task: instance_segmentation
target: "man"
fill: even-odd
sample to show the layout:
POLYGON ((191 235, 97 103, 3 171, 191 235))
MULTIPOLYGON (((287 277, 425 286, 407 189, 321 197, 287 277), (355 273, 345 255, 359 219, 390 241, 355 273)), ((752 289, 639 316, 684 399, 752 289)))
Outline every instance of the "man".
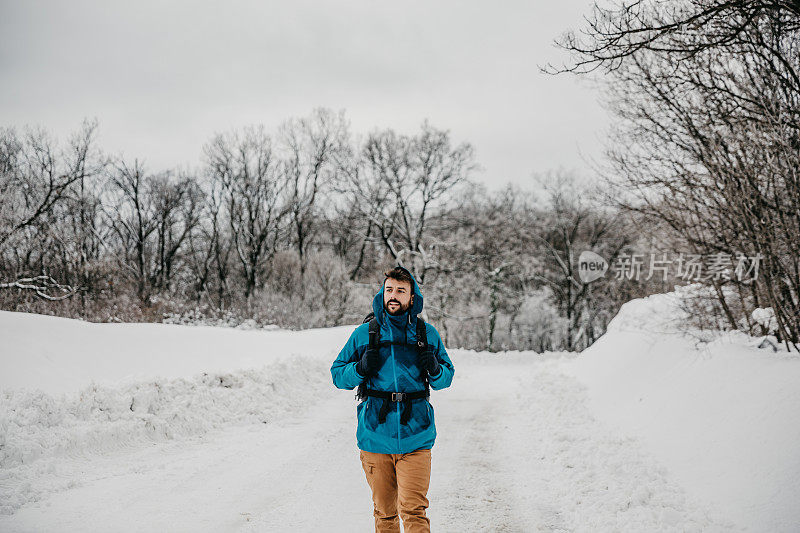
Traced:
POLYGON ((427 400, 428 386, 435 390, 450 386, 454 373, 454 366, 445 349, 437 330, 417 317, 423 307, 423 297, 415 280, 408 270, 399 266, 385 273, 385 280, 373 300, 375 340, 370 344, 370 323, 365 323, 356 328, 331 367, 333 382, 337 388, 350 390, 359 385, 359 396, 365 398, 357 407, 357 441, 363 469, 372 492, 376 532, 400 532, 398 509, 406 533, 430 532, 430 522, 426 515, 431 466, 431 451, 436 435, 433 408, 427 400), (421 338, 423 325, 426 338, 421 338))

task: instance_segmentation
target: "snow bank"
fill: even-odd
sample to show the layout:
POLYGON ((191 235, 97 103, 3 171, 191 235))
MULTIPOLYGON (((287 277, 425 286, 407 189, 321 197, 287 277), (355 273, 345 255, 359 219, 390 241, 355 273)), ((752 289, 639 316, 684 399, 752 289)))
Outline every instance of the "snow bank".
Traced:
POLYGON ((204 373, 194 377, 143 382, 119 388, 92 385, 79 392, 53 396, 40 391, 3 391, 0 396, 0 469, 31 463, 42 457, 80 451, 102 451, 121 446, 199 434, 228 424, 268 422, 275 417, 288 414, 316 401, 314 396, 329 385, 328 366, 321 361, 300 357, 292 364, 284 361, 259 369, 250 369, 224 373, 204 373))
POLYGON ((27 502, 39 499, 46 490, 33 487, 30 483, 43 472, 51 472, 65 456, 85 456, 128 448, 136 448, 148 443, 184 438, 239 424, 270 423, 277 419, 301 413, 316 403, 329 387, 329 365, 318 359, 298 357, 295 365, 283 360, 263 368, 224 373, 204 373, 188 379, 182 378, 144 382, 119 388, 90 386, 79 392, 54 396, 38 391, 3 391, 0 403, 0 514, 9 514, 27 502))
POLYGON ((577 358, 563 363, 565 370, 587 385, 591 404, 598 418, 615 426, 624 434, 640 437, 651 452, 660 459, 686 489, 743 526, 755 531, 799 531, 800 525, 800 357, 796 354, 757 348, 760 340, 738 333, 720 335, 711 343, 702 343, 689 335, 681 308, 681 291, 631 301, 624 305, 604 336, 577 358))
POLYGON ((96 323, 34 314, 0 311, 0 390, 17 389, 36 389, 49 393, 76 392, 93 382, 116 387, 123 383, 131 384, 154 379, 184 378, 202 372, 223 372, 243 368, 257 368, 280 357, 303 355, 333 360, 354 326, 306 330, 301 333, 283 330, 270 331, 147 323, 96 323))
POLYGON ((331 391, 329 366, 351 332, 352 326, 306 331, 301 334, 288 331, 240 331, 221 328, 149 324, 97 324, 33 314, 0 312, 0 338, 4 339, 0 354, 0 514, 9 514, 28 502, 38 500, 48 492, 71 487, 41 486, 36 482, 42 473, 54 473, 63 457, 81 456, 139 447, 148 443, 196 436, 231 425, 265 423, 302 412, 331 391))

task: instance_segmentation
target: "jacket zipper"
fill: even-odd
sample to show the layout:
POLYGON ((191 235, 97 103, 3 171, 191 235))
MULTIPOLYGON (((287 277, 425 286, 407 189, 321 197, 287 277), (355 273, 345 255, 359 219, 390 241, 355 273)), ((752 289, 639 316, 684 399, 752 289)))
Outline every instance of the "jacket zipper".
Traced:
MULTIPOLYGON (((392 364, 394 379, 394 387, 396 392, 398 391, 396 367, 396 360, 394 348, 394 336, 392 330, 391 322, 387 316, 386 322, 392 343, 390 345, 390 349, 392 356, 392 364)), ((398 453, 400 453, 400 425, 399 402, 392 402, 395 403, 397 418, 396 416, 397 424, 397 445, 398 453)))

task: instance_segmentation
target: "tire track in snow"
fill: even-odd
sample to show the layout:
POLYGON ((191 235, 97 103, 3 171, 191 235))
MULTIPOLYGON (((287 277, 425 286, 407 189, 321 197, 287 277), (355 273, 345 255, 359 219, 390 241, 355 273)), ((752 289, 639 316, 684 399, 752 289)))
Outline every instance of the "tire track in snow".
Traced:
POLYGON ((489 374, 498 370, 491 366, 480 368, 466 365, 458 370, 458 381, 452 389, 440 392, 441 400, 434 396, 432 401, 437 403, 437 441, 433 450, 432 480, 429 494, 432 529, 457 532, 466 531, 495 531, 500 532, 523 531, 510 495, 513 490, 506 481, 511 467, 509 459, 498 452, 504 432, 506 414, 511 407, 504 389, 490 385, 495 382, 489 374))
POLYGON ((588 408, 585 387, 558 369, 559 361, 532 355, 528 357, 458 353, 453 358, 458 370, 451 392, 445 392, 436 400, 438 437, 435 452, 429 517, 443 531, 518 531, 522 532, 615 531, 731 531, 732 524, 709 515, 706 507, 690 499, 682 488, 670 479, 669 473, 645 452, 637 440, 618 434, 595 419, 588 408))

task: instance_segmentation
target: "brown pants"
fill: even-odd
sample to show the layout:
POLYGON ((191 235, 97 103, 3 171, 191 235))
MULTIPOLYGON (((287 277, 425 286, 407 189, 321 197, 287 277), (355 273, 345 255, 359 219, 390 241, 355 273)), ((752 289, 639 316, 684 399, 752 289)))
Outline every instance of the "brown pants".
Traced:
POLYGON ((360 451, 362 466, 371 489, 374 506, 375 531, 400 533, 398 510, 403 523, 405 533, 415 533, 430 532, 430 522, 425 513, 429 503, 426 496, 429 486, 431 467, 431 449, 420 449, 412 452, 401 454, 385 454, 360 451))

